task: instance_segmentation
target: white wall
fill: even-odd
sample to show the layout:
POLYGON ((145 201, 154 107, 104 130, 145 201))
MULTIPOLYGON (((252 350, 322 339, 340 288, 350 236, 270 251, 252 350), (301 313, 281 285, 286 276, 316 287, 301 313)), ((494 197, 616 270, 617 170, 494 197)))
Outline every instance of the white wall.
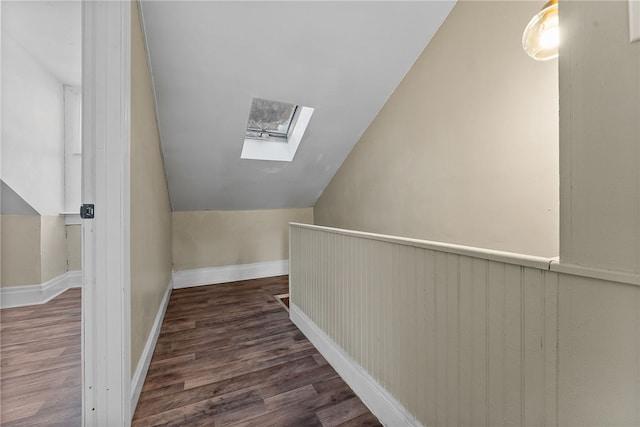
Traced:
POLYGON ((2 65, 2 180, 31 205, 42 215, 56 215, 63 211, 64 163, 64 107, 63 84, 22 48, 15 39, 3 32, 1 45, 2 65))
MULTIPOLYGON (((10 17, 5 14, 1 42, 2 90, 1 94, 2 116, 1 177, 6 189, 10 189, 15 199, 25 206, 33 207, 34 212, 19 212, 41 215, 30 218, 20 218, 24 215, 3 216, 3 224, 12 224, 2 236, 3 258, 8 261, 17 250, 22 256, 12 262, 6 262, 2 270, 2 286, 32 285, 43 283, 67 271, 67 259, 65 245, 65 219, 58 215, 65 210, 65 116, 70 116, 68 134, 73 137, 69 141, 79 146, 79 90, 74 95, 69 89, 69 109, 65 115, 65 90, 62 82, 21 44, 21 40, 7 33, 5 23, 10 17)), ((80 157, 76 157, 77 175, 75 179, 70 175, 69 180, 79 195, 80 183, 80 157)), ((79 204, 79 198, 73 202, 77 212, 79 204)))
POLYGON ((81 151, 81 89, 77 87, 64 85, 64 106, 65 110, 64 125, 65 132, 64 139, 65 148, 64 159, 64 208, 65 212, 78 212, 81 201, 81 172, 82 162, 81 151))

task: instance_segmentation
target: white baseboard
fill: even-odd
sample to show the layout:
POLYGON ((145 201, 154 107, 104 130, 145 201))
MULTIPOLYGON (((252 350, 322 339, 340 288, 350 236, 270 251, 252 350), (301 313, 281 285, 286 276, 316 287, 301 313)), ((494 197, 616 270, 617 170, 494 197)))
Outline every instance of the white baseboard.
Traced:
POLYGON ((0 288, 0 309, 42 304, 47 302, 59 295, 68 289, 82 286, 82 273, 78 270, 67 272, 41 284, 0 288))
POLYGON ((288 260, 281 260, 277 261, 272 261, 238 265, 230 265, 226 266, 177 271, 173 272, 173 285, 174 289, 197 286, 230 282, 283 275, 288 274, 288 260))
POLYGON ((156 345, 160 332, 170 297, 173 288, 172 281, 170 281, 164 294, 146 343, 131 380, 131 419, 133 417, 150 364, 156 345))
POLYGON ((294 304, 290 304, 290 318, 341 377, 379 420, 384 426, 423 426, 418 420, 407 411, 405 407, 401 404, 339 346, 328 336, 294 304))

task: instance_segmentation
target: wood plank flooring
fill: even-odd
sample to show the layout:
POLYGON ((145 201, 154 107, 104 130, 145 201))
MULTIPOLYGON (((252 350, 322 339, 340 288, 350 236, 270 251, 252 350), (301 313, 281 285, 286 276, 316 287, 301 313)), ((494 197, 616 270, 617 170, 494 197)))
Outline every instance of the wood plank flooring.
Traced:
MULTIPOLYGON (((288 313, 273 296, 288 292, 287 276, 178 290, 173 292, 152 361, 133 421, 133 426, 376 426, 381 425, 288 318, 288 313)), ((81 425, 80 317, 81 289, 71 289, 44 305, 0 310, 0 424, 7 427, 40 426, 76 427, 81 425)))
POLYGON ((8 427, 26 427, 49 426, 72 427, 81 425, 81 289, 70 289, 47 303, 40 305, 0 310, 0 425, 8 427))
POLYGON ((150 367, 133 420, 133 426, 380 426, 379 422, 288 318, 288 313, 273 296, 288 292, 288 276, 182 289, 173 291, 150 367))

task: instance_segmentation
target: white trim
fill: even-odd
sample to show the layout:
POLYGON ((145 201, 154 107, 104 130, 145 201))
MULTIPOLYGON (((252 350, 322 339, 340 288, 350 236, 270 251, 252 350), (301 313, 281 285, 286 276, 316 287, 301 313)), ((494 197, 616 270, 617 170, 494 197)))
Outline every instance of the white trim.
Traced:
POLYGON ((630 273, 586 267, 578 265, 562 263, 554 260, 550 265, 550 270, 556 272, 565 274, 597 279, 613 282, 635 285, 640 286, 640 275, 636 273, 630 273))
POLYGON ((277 261, 271 261, 248 264, 234 265, 178 271, 173 271, 173 288, 175 289, 237 281, 284 275, 288 274, 289 270, 289 264, 288 260, 281 260, 277 261))
POLYGON ((0 307, 1 309, 43 304, 54 298, 70 288, 81 287, 82 281, 82 273, 79 271, 69 271, 50 280, 41 284, 0 288, 0 307))
POLYGON ((65 219, 65 225, 80 225, 82 224, 82 220, 79 213, 73 212, 64 212, 59 215, 64 215, 65 219))
POLYGON ((130 274, 130 139, 131 53, 132 3, 120 1, 82 1, 83 10, 82 75, 82 203, 95 203, 95 218, 82 220, 83 292, 82 317, 82 347, 83 371, 82 384, 83 413, 82 426, 89 427, 130 425, 131 403, 130 274))
POLYGON ((290 300, 290 318, 346 383, 352 388, 355 393, 379 420, 384 426, 423 426, 420 422, 381 385, 329 337, 290 300))
POLYGON ((150 364, 156 345, 159 336, 166 311, 173 287, 172 281, 170 280, 166 289, 146 343, 139 360, 131 381, 131 418, 133 418, 135 411, 141 392, 150 364))

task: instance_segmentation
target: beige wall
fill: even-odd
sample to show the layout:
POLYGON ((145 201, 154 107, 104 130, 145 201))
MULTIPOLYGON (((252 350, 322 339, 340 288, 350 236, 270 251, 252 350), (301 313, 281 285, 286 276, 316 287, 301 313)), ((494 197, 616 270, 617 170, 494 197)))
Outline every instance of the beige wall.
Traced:
POLYGON ((64 216, 41 216, 41 238, 40 242, 41 252, 41 276, 40 283, 43 283, 65 273, 67 269, 65 220, 64 216))
MULTIPOLYGON (((302 235, 293 237, 294 247, 315 247, 313 258, 298 250, 292 258, 292 301, 398 398, 408 409, 427 425, 481 425, 640 426, 640 286, 640 133, 640 43, 628 43, 627 1, 597 2, 560 1, 563 40, 559 76, 560 109, 561 263, 535 269, 413 247, 387 246, 380 242, 338 244, 341 237, 302 235), (344 277, 339 287, 321 277, 344 277), (348 328, 343 325, 363 325, 364 331, 348 328)), ((455 22, 462 10, 474 10, 479 23, 484 22, 483 3, 458 3, 447 23, 455 22)), ((492 24, 498 25, 510 15, 496 11, 492 24)), ((507 9, 522 7, 502 2, 507 9)), ((357 179, 356 168, 348 178, 357 179)), ((375 148, 365 151, 375 157, 375 148)), ((403 176, 398 165, 395 176, 403 176)), ((490 100, 485 108, 495 108, 490 100)))
POLYGON ((559 274, 558 318, 558 426, 640 426, 640 286, 630 285, 565 274, 559 274))
POLYGON ((637 284, 632 286, 573 276, 561 276, 558 304, 559 340, 558 425, 640 425, 640 286, 640 189, 640 43, 629 43, 627 1, 560 1, 560 8, 563 42, 560 53, 559 77, 560 87, 560 186, 561 193, 560 240, 560 266, 582 265, 589 268, 626 273, 637 284))
POLYGON ((68 266, 68 271, 81 270, 81 225, 66 225, 66 250, 68 266))
MULTIPOLYGON (((2 215, 2 261, 1 286, 6 287, 41 284, 61 275, 70 270, 79 270, 80 255, 79 250, 80 240, 79 231, 72 240, 72 246, 77 247, 77 263, 73 264, 74 268, 68 268, 68 258, 69 251, 67 243, 65 220, 64 216, 12 215, 2 215)), ((79 230, 80 226, 74 226, 79 230)))
POLYGON ((131 289, 131 373, 135 370, 159 308, 163 296, 171 278, 171 210, 157 125, 151 79, 139 17, 137 2, 132 2, 131 93, 131 289))
POLYGON ((561 258, 563 263, 586 265, 597 268, 618 270, 636 273, 640 272, 640 125, 640 43, 629 44, 627 2, 614 1, 560 2, 564 43, 561 50, 560 62, 561 210, 561 258))
POLYGON ((1 272, 1 286, 6 287, 41 284, 41 248, 40 244, 41 224, 41 217, 36 215, 2 215, 0 218, 2 231, 1 248, 2 267, 1 272))
POLYGON ((316 204, 314 213, 317 224, 545 256, 558 256, 558 83, 557 60, 538 62, 532 60, 522 51, 521 38, 524 26, 541 7, 541 2, 474 2, 460 1, 352 151, 316 204))
POLYGON ((288 222, 313 223, 313 208, 308 208, 294 209, 241 211, 197 211, 173 212, 173 264, 176 271, 200 268, 245 264, 288 259, 288 222))

